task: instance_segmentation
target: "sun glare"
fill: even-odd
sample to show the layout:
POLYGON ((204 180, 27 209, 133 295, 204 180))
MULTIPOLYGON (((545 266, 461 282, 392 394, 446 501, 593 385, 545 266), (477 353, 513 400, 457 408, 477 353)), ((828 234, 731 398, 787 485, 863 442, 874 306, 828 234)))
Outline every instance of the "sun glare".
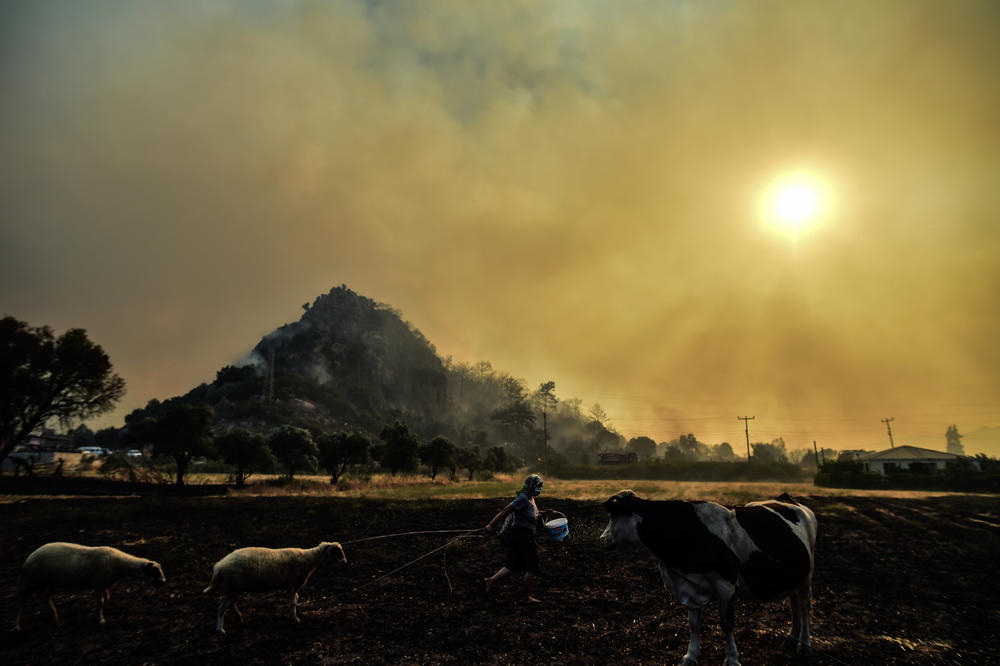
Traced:
POLYGON ((820 180, 810 175, 795 174, 785 176, 774 181, 767 189, 761 203, 761 215, 771 227, 795 239, 821 222, 828 208, 828 190, 820 180))
POLYGON ((816 195, 809 187, 802 185, 790 185, 779 191, 774 202, 775 212, 780 218, 790 223, 797 224, 809 218, 814 212, 816 208, 816 195))

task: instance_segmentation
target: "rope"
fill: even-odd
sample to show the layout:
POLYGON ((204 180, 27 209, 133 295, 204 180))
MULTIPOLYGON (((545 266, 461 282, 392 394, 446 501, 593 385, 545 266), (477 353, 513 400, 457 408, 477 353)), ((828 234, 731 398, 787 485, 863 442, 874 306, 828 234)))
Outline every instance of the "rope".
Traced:
MULTIPOLYGON (((442 532, 463 532, 463 534, 432 550, 404 564, 399 567, 368 582, 363 585, 353 588, 351 592, 356 592, 378 582, 391 575, 420 561, 462 539, 480 535, 472 533, 479 532, 481 528, 477 528, 472 530, 446 530, 442 532)), ((450 578, 448 582, 451 591, 450 578)), ((388 536, 401 536, 399 535, 385 535, 388 536)), ((445 571, 446 578, 448 579, 446 569, 445 571)), ((437 531, 438 533, 443 531, 437 531)))
POLYGON ((373 540, 413 535, 426 534, 460 533, 467 534, 479 531, 483 528, 476 528, 471 530, 464 530, 460 529, 452 530, 433 530, 417 531, 374 536, 357 539, 349 541, 340 541, 341 545, 346 545, 373 540))

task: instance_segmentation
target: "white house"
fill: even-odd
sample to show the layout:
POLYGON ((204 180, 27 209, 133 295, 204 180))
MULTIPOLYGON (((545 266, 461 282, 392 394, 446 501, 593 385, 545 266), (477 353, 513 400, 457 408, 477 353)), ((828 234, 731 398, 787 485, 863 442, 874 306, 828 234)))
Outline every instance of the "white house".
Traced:
POLYGON ((949 463, 961 460, 966 461, 976 469, 980 469, 978 461, 971 457, 905 445, 873 453, 862 454, 857 459, 864 463, 866 472, 884 475, 894 472, 907 470, 911 471, 924 470, 934 472, 943 471, 949 463))

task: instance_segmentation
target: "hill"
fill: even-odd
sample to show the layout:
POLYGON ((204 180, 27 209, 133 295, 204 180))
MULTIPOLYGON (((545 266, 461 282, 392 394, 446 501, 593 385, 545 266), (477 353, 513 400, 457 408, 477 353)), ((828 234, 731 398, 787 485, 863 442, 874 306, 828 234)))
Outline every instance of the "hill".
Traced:
MULTIPOLYGON (((214 408, 217 431, 234 425, 261 432, 275 426, 291 424, 317 431, 358 430, 377 436, 385 426, 399 420, 426 440, 442 434, 460 446, 473 446, 482 452, 491 447, 507 443, 521 459, 536 459, 545 453, 540 412, 533 404, 536 396, 522 381, 492 367, 489 362, 457 363, 439 357, 433 345, 394 308, 359 295, 342 284, 303 306, 305 312, 299 320, 281 327, 261 338, 241 364, 222 367, 213 382, 200 385, 185 394, 162 402, 155 400, 126 416, 126 425, 161 415, 165 407, 175 402, 206 403, 214 408)), ((560 401, 551 395, 548 415, 550 462, 555 448, 576 462, 604 448, 623 448, 624 439, 580 414, 579 400, 560 401)))
POLYGON ((343 285, 303 306, 305 311, 299 321, 284 325, 260 339, 242 364, 221 367, 212 383, 200 385, 184 395, 161 403, 155 400, 126 417, 126 424, 156 414, 173 401, 206 403, 214 407, 217 426, 238 425, 256 430, 289 423, 320 430, 349 428, 378 432, 384 424, 399 418, 421 432, 434 432, 445 409, 448 383, 445 367, 432 345, 393 308, 357 294, 343 285))

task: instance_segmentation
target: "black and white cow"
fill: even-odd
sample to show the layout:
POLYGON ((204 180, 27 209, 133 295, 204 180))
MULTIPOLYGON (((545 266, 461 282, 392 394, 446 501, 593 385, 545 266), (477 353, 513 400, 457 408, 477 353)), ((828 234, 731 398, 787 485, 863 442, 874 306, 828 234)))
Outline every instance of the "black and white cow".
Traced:
POLYGON ((714 600, 720 612, 720 624, 726 638, 726 666, 739 666, 739 657, 734 638, 734 611, 737 597, 764 600, 790 599, 792 614, 792 632, 788 640, 800 655, 811 652, 809 625, 811 583, 817 527, 816 518, 812 511, 786 494, 774 500, 753 503, 732 509, 706 501, 654 501, 642 499, 629 489, 608 498, 604 505, 610 516, 609 524, 600 538, 606 547, 639 542, 657 559, 665 586, 688 609, 690 644, 681 666, 695 665, 699 655, 699 635, 703 608, 714 600))

